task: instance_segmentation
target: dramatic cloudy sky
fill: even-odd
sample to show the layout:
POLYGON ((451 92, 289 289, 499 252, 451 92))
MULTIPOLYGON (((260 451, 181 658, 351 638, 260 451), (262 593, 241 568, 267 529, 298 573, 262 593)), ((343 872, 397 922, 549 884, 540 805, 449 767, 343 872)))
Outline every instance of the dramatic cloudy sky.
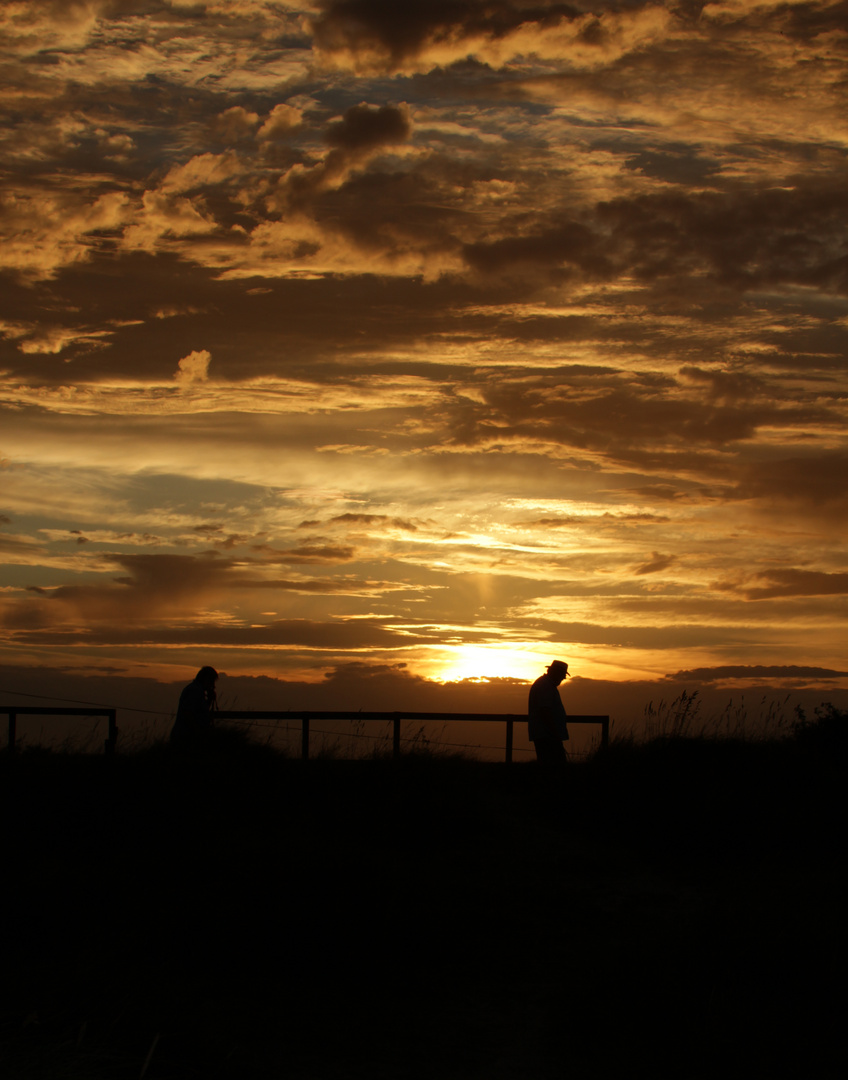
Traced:
POLYGON ((531 0, 6 0, 0 9, 2 119, 0 188, 0 662, 7 665, 178 679, 205 662, 236 674, 315 682, 338 670, 401 670, 432 681, 485 676, 526 679, 560 655, 585 679, 652 680, 683 672, 695 684, 733 678, 846 687, 848 330, 848 3, 834 2, 531 0))

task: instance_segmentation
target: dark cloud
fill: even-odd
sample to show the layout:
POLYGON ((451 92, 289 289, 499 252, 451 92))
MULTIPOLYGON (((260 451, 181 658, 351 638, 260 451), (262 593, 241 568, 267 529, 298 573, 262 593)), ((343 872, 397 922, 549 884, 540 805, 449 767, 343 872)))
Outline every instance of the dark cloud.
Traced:
POLYGON ((745 587, 744 594, 748 600, 770 599, 775 597, 844 596, 848 595, 848 573, 831 573, 798 569, 793 568, 784 570, 768 570, 754 575, 754 579, 758 584, 745 587))
POLYGON ((62 585, 51 590, 37 589, 38 600, 22 601, 9 606, 3 613, 3 623, 8 627, 44 627, 79 621, 120 625, 126 621, 163 616, 188 610, 223 585, 233 566, 233 561, 215 556, 150 555, 120 553, 98 557, 98 561, 104 561, 129 572, 125 575, 113 577, 109 584, 76 584, 62 585))
POLYGON ((634 568, 633 572, 637 575, 641 576, 660 572, 666 569, 677 561, 675 556, 664 555, 654 552, 650 560, 634 568))
POLYGON ((722 402, 730 402, 751 400, 767 394, 775 395, 775 389, 769 386, 765 380, 750 373, 712 369, 709 370, 694 366, 686 366, 680 369, 680 375, 707 388, 712 399, 722 402))
POLYGON ((848 286, 848 237, 845 222, 848 194, 843 181, 801 179, 789 190, 755 186, 727 192, 671 193, 616 199, 597 206, 598 222, 611 230, 616 266, 626 265, 643 280, 701 270, 736 288, 752 288, 780 284, 803 284, 825 286, 844 292, 848 286))
POLYGON ((592 530, 607 525, 616 525, 624 523, 643 524, 647 525, 667 523, 670 518, 652 513, 615 513, 605 512, 601 514, 566 516, 555 518, 541 518, 519 523, 524 526, 536 529, 553 530, 564 528, 572 529, 576 526, 592 530))
POLYGON ((114 578, 116 582, 131 589, 148 594, 164 594, 173 595, 205 587, 211 579, 217 579, 232 568, 234 562, 212 553, 199 556, 190 556, 159 554, 150 555, 121 553, 113 556, 114 561, 128 571, 127 576, 114 578))
POLYGON ((777 4, 772 7, 766 5, 748 10, 741 7, 730 15, 729 21, 736 33, 749 32, 764 27, 769 27, 791 39, 809 43, 819 35, 843 30, 848 20, 848 5, 842 0, 824 3, 810 1, 789 5, 777 4))
POLYGON ((409 671, 407 663, 401 662, 386 664, 358 661, 351 661, 334 667, 331 671, 325 672, 324 677, 328 683, 341 687, 364 682, 369 683, 390 680, 407 689, 412 685, 424 686, 425 680, 409 671))
POLYGON ((351 561, 355 556, 356 551, 352 546, 323 544, 303 544, 283 551, 266 545, 256 545, 252 548, 260 557, 260 561, 269 565, 280 564, 287 565, 310 564, 321 564, 351 561))
POLYGON ((681 671, 665 677, 669 680, 691 682, 715 683, 730 680, 788 680, 805 682, 816 681, 829 681, 844 678, 848 672, 809 666, 781 665, 726 665, 709 668, 700 668, 687 671, 681 671))
POLYGON ((536 631, 543 630, 551 641, 580 643, 598 648, 659 650, 666 651, 672 645, 680 649, 749 648, 757 636, 729 619, 727 610, 723 611, 725 623, 717 625, 698 621, 699 612, 679 596, 672 596, 666 604, 655 606, 642 600, 628 604, 614 602, 604 605, 610 616, 606 624, 548 619, 534 619, 533 626, 536 631))
POLYGON ((418 526, 414 523, 405 519, 393 518, 386 515, 351 513, 347 513, 330 518, 330 524, 373 525, 387 524, 405 531, 414 532, 418 530, 418 526))
POLYGON ((6 534, 0 534, 0 552, 12 555, 26 555, 30 556, 45 552, 43 545, 26 536, 17 536, 6 534))
POLYGON ((574 516, 563 516, 565 517, 535 519, 527 522, 527 526, 545 529, 556 529, 570 527, 581 522, 581 518, 574 516))
MULTIPOLYGON (((484 387, 484 403, 463 402, 449 422, 453 441, 464 446, 501 443, 505 449, 515 440, 565 446, 580 450, 602 452, 612 460, 647 465, 655 448, 666 454, 680 448, 703 447, 721 449, 753 438, 762 426, 781 428, 802 423, 839 425, 839 417, 822 406, 781 406, 769 399, 731 403, 715 402, 699 393, 663 394, 630 383, 596 388, 588 393, 565 378, 526 377, 513 383, 504 379, 484 387)), ((705 459, 699 471, 727 465, 705 459)), ((745 490, 758 482, 752 477, 745 490)))
MULTIPOLYGON (((273 201, 274 209, 305 211, 321 196, 342 186, 350 177, 352 171, 363 167, 384 149, 402 144, 409 139, 412 127, 407 106, 384 105, 377 107, 362 103, 346 110, 341 121, 330 125, 325 134, 325 140, 332 148, 325 158, 315 165, 293 166, 279 181, 273 201)), ((369 204, 363 203, 362 210, 367 212, 369 204)))
POLYGON ((330 621, 324 622, 304 619, 274 620, 261 625, 221 624, 205 621, 174 625, 167 622, 130 625, 90 626, 86 629, 44 627, 20 628, 14 639, 20 644, 45 645, 175 645, 201 648, 230 646, 262 649, 283 646, 295 646, 303 650, 388 649, 431 644, 440 641, 437 630, 411 632, 407 629, 396 631, 373 620, 330 621))
POLYGON ((478 37, 498 39, 523 24, 538 23, 543 27, 580 15, 580 10, 568 4, 526 0, 415 0, 400 7, 389 0, 322 0, 322 14, 312 22, 316 45, 326 52, 348 51, 365 55, 375 53, 390 68, 419 53, 427 46, 449 40, 478 37))
POLYGON ((632 155, 627 161, 627 167, 664 181, 677 184, 703 184, 715 178, 721 167, 718 159, 703 158, 699 147, 666 145, 662 150, 642 150, 632 155))
POLYGON ((674 502, 688 497, 672 485, 664 484, 651 484, 632 489, 633 493, 647 498, 653 500, 663 502, 674 502))
MULTIPOLYGON (((320 221, 332 222, 333 226, 365 253, 379 253, 388 258, 412 257, 419 260, 455 252, 458 247, 457 232, 462 228, 465 215, 450 197, 445 198, 443 182, 425 164, 400 169, 394 161, 390 170, 382 170, 375 164, 364 170, 348 171, 349 160, 345 158, 339 163, 348 176, 342 185, 323 185, 311 193, 313 212, 320 221)), ((336 163, 327 158, 328 168, 336 163)))
POLYGON ((812 451, 807 454, 749 463, 745 466, 743 476, 736 490, 737 497, 763 499, 778 506, 791 507, 826 520, 843 520, 848 512, 848 453, 840 451, 826 452, 812 451))
POLYGON ((673 277, 689 279, 694 287, 703 274, 716 284, 741 289, 756 289, 780 284, 828 287, 844 294, 848 291, 848 229, 845 224, 848 196, 843 176, 838 179, 800 179, 790 191, 753 185, 726 192, 667 192, 601 202, 578 218, 545 221, 522 215, 521 232, 510 235, 510 220, 503 221, 500 237, 467 243, 462 251, 469 266, 479 273, 517 275, 535 273, 560 282, 579 274, 581 280, 606 281, 629 273, 646 282, 673 277))
POLYGON ((342 120, 329 126, 325 137, 329 145, 350 154, 367 153, 381 147, 395 145, 405 142, 411 133, 411 125, 406 108, 387 105, 376 107, 360 104, 346 110, 342 120))
POLYGON ((395 583, 354 578, 339 578, 335 577, 306 579, 258 578, 251 578, 244 576, 233 583, 234 587, 244 590, 265 590, 309 594, 346 595, 358 595, 364 593, 379 593, 383 590, 391 589, 395 583))
POLYGON ((544 269, 555 279, 563 281, 576 273, 591 280, 607 280, 613 275, 615 268, 609 257, 605 239, 588 225, 574 221, 565 221, 540 231, 518 236, 507 236, 493 240, 481 240, 465 246, 463 254, 470 267, 477 271, 492 274, 521 275, 525 270, 544 269))

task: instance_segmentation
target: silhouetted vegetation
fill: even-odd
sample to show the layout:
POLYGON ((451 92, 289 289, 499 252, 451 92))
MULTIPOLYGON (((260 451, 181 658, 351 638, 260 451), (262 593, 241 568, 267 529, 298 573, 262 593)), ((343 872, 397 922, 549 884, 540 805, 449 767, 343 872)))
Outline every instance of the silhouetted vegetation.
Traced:
POLYGON ((164 744, 113 758, 30 750, 3 759, 7 937, 2 1069, 8 1078, 264 1078, 601 1077, 639 1073, 668 1077, 835 1076, 842 1071, 838 983, 844 967, 838 944, 844 881, 842 794, 847 716, 825 706, 813 720, 798 716, 786 739, 754 740, 664 734, 642 743, 616 741, 587 761, 571 765, 563 787, 543 786, 535 762, 505 766, 419 750, 399 759, 289 758, 236 732, 219 732, 203 758, 182 758, 164 744))

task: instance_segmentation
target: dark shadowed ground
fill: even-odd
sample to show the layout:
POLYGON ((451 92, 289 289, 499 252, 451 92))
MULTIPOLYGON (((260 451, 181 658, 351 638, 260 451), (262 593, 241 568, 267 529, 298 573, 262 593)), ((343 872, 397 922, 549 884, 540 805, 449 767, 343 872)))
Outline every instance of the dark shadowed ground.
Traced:
POLYGON ((620 745, 572 769, 563 786, 540 787, 537 769, 415 754, 400 761, 287 760, 225 732, 210 757, 187 765, 163 747, 112 759, 28 751, 4 760, 5 963, 1 1066, 6 1077, 179 1080, 203 1078, 536 1078, 647 1075, 667 1077, 836 1077, 844 1074, 841 925, 845 898, 843 810, 844 718, 837 716, 780 744, 662 738, 643 746, 620 745))

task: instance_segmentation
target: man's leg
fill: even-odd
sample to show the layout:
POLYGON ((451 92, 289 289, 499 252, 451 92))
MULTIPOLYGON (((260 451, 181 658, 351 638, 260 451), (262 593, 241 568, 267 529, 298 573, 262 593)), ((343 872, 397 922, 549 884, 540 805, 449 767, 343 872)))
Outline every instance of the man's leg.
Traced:
POLYGON ((566 754, 563 742, 555 738, 545 738, 543 739, 534 740, 534 744, 537 760, 542 764, 550 766, 560 766, 566 763, 566 754))

